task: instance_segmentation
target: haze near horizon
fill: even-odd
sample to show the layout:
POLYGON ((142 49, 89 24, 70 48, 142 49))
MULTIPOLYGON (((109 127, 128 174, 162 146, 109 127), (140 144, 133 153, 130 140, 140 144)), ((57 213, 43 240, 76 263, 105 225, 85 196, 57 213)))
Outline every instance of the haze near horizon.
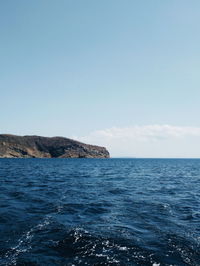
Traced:
POLYGON ((200 2, 196 0, 190 2, 185 0, 165 1, 152 0, 134 1, 130 0, 72 1, 37 0, 28 2, 24 0, 14 1, 0 1, 0 34, 1 38, 0 47, 0 80, 1 102, 0 133, 7 133, 21 135, 63 136, 98 145, 106 146, 113 157, 129 156, 134 157, 187 157, 200 158, 200 125, 198 115, 200 108, 199 102, 200 96, 200 79, 199 75, 200 63, 200 38, 199 34, 200 18, 199 14, 200 2))

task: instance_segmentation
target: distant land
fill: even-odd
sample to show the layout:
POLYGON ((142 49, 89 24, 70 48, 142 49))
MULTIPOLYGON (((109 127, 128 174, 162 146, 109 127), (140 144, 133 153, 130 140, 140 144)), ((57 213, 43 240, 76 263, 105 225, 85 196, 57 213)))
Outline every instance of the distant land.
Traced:
POLYGON ((85 144, 68 138, 60 137, 50 137, 34 136, 36 135, 30 136, 19 136, 8 134, 0 134, 0 158, 109 158, 110 155, 106 148, 98 146, 85 144))

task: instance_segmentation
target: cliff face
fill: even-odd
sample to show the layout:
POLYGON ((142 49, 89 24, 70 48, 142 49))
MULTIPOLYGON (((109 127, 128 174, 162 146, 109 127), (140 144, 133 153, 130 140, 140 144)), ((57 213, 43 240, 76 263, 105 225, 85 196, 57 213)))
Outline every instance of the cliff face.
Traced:
POLYGON ((51 137, 31 136, 18 136, 14 135, 0 134, 0 158, 110 158, 109 152, 105 149, 107 148, 92 145, 88 145, 71 139, 60 137, 55 137, 49 138, 51 137))

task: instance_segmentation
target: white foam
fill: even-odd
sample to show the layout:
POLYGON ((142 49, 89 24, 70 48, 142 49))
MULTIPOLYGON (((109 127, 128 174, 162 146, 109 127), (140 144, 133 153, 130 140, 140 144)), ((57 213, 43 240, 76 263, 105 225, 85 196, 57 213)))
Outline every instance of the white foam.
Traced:
POLYGON ((19 254, 27 252, 32 248, 31 242, 33 237, 34 237, 35 233, 38 229, 40 230, 42 229, 50 223, 49 219, 51 218, 48 216, 44 218, 44 220, 32 228, 28 231, 22 234, 22 236, 18 239, 17 244, 13 247, 8 252, 7 251, 3 257, 7 259, 7 261, 4 265, 8 266, 11 265, 17 265, 17 259, 19 255, 19 254))

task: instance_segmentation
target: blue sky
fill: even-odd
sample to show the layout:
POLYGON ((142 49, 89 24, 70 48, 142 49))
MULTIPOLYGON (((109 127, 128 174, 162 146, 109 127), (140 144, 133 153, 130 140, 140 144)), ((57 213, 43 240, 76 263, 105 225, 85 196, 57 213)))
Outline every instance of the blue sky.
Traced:
POLYGON ((196 0, 191 1, 183 0, 166 1, 154 0, 150 1, 118 0, 85 1, 63 0, 55 1, 49 0, 19 1, 3 0, 0 4, 0 88, 1 96, 0 113, 0 133, 35 134, 47 136, 60 136, 72 137, 89 142, 109 146, 112 156, 185 157, 200 157, 200 152, 196 148, 200 141, 200 136, 190 132, 198 132, 200 125, 199 119, 200 107, 200 37, 199 33, 200 23, 200 2, 196 0), (135 127, 140 127, 141 135, 146 126, 154 126, 155 132, 160 125, 163 136, 155 143, 150 140, 145 144, 136 139, 131 138, 123 151, 117 146, 115 141, 105 139, 105 132, 111 132, 115 139, 118 131, 124 132, 117 141, 127 142, 127 127, 130 131, 130 135, 135 137, 135 127), (167 124, 176 131, 177 127, 188 132, 182 140, 170 139, 166 142, 166 134, 169 138, 167 124), (161 147, 156 154, 153 148, 157 146, 161 147), (160 153, 161 149, 169 152, 160 153), (134 150, 137 145, 138 151, 134 150))

